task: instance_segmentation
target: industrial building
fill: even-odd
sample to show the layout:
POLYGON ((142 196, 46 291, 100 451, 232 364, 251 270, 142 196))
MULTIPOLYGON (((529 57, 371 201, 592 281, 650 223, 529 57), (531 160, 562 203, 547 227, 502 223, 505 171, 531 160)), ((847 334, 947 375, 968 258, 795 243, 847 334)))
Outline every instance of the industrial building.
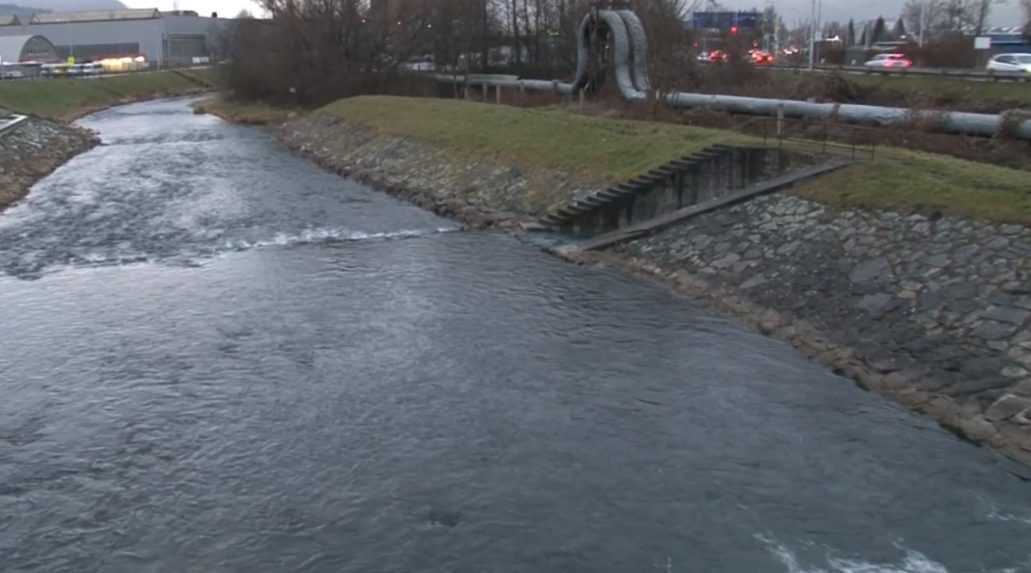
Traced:
POLYGON ((0 37, 0 65, 13 65, 23 63, 49 63, 58 61, 59 57, 55 46, 44 37, 36 35, 34 36, 10 36, 0 37))
POLYGON ((125 9, 127 10, 44 13, 37 14, 27 20, 15 18, 0 23, 0 37, 21 36, 43 36, 55 46, 58 56, 62 61, 73 57, 78 63, 105 59, 143 56, 152 65, 186 65, 208 58, 217 59, 224 49, 226 33, 230 21, 215 17, 203 17, 194 12, 162 12, 156 9, 125 9))

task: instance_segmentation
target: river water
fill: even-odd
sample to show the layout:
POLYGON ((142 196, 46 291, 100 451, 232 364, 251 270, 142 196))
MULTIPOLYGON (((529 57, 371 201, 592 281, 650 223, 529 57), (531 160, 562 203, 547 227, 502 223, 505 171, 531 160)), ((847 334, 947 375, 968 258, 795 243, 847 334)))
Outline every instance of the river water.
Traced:
POLYGON ((971 445, 802 358, 786 345, 755 334, 693 302, 611 270, 570 266, 504 234, 457 232, 453 223, 331 174, 291 155, 265 132, 191 114, 183 99, 115 108, 83 120, 105 141, 38 184, 29 198, 0 217, 0 570, 9 571, 630 572, 1031 572, 1031 486, 1011 462, 971 445))

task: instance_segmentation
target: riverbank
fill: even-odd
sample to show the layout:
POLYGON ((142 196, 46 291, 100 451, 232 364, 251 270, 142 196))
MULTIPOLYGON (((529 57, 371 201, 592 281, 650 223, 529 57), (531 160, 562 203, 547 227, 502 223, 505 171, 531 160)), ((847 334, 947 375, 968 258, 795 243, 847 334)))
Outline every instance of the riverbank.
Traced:
POLYGON ((84 79, 49 79, 0 82, 0 108, 61 122, 67 122, 111 106, 156 98, 189 95, 210 91, 214 86, 214 72, 208 68, 137 73, 115 76, 84 79))
POLYGON ((303 112, 298 108, 273 106, 260 102, 246 102, 227 97, 223 94, 218 94, 194 103, 192 108, 196 114, 210 114, 232 123, 257 126, 280 125, 299 116, 303 112))
MULTIPOLYGON (((1031 289, 1031 193, 1025 172, 924 153, 881 148, 878 156, 786 192, 707 214, 607 252, 576 255, 577 261, 613 264, 661 278, 680 290, 739 316, 766 333, 792 342, 808 355, 869 389, 890 396, 976 443, 988 445, 1031 465, 1031 289)), ((539 216, 577 196, 612 184, 713 143, 749 143, 748 137, 716 130, 580 116, 557 109, 531 110, 454 101, 377 98, 348 99, 288 122, 280 128, 284 142, 322 165, 474 226, 528 227, 539 216)))
POLYGON ((43 178, 68 160, 98 144, 98 140, 87 130, 67 125, 78 118, 115 105, 157 98, 189 95, 210 91, 214 86, 214 73, 210 68, 139 73, 87 79, 55 79, 0 82, 0 111, 6 110, 30 116, 25 122, 0 135, 0 211, 23 198, 35 182, 43 178))
POLYGON ((854 209, 839 210, 789 194, 778 194, 725 209, 599 253, 575 254, 573 260, 617 265, 658 278, 682 293, 704 298, 723 310, 731 312, 765 333, 790 342, 802 352, 856 381, 863 388, 888 395, 914 410, 931 415, 945 427, 977 443, 988 445, 1031 465, 1031 229, 1021 225, 992 224, 956 217, 929 218, 922 215, 854 209))
POLYGON ((456 218, 473 227, 529 225, 552 209, 565 204, 571 199, 622 181, 714 143, 755 142, 753 138, 710 129, 579 116, 556 109, 527 109, 450 100, 384 97, 362 97, 343 100, 289 122, 280 129, 284 142, 330 170, 371 184, 435 212, 456 218))
POLYGON ((0 211, 21 199, 28 193, 33 184, 75 156, 86 151, 99 143, 96 137, 87 130, 37 118, 30 118, 0 135, 0 211))

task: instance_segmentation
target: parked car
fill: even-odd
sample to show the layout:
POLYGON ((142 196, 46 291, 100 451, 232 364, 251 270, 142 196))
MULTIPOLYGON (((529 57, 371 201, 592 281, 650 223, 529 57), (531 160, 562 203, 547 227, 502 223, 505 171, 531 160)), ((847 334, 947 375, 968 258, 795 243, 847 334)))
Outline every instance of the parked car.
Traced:
POLYGON ((872 59, 864 63, 864 67, 872 69, 905 69, 912 66, 912 62, 903 55, 905 54, 895 53, 878 54, 872 59))
POLYGON ((1012 54, 998 54, 992 57, 988 62, 986 68, 989 71, 1002 72, 1022 72, 1031 73, 1031 54, 1023 53, 1014 53, 1012 54))
POLYGON ((728 61, 729 57, 725 51, 717 49, 709 52, 708 56, 708 60, 713 63, 723 63, 728 61))
POLYGON ((772 53, 764 50, 757 49, 749 50, 749 53, 752 63, 756 65, 770 65, 774 63, 774 57, 772 53))
POLYGON ((431 72, 435 71, 435 65, 433 59, 428 57, 423 58, 416 58, 403 63, 400 66, 402 70, 417 72, 431 72))

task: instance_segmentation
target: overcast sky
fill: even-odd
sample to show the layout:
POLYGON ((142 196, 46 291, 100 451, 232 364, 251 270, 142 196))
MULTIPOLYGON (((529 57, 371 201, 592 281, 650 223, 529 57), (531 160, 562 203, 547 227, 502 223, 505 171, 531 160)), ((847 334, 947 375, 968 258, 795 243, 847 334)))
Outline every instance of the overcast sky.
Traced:
MULTIPOLYGON (((243 9, 247 9, 254 14, 258 12, 257 5, 249 0, 178 0, 179 10, 193 10, 203 15, 208 15, 212 12, 218 12, 221 17, 233 17, 243 9)), ((162 10, 169 10, 173 8, 174 0, 122 0, 123 3, 132 8, 158 8, 162 10)), ((16 0, 11 1, 17 4, 16 0)))
MULTIPOLYGON (((858 20, 873 19, 880 15, 890 20, 897 19, 905 0, 867 0, 860 2, 852 0, 823 0, 823 21, 838 20, 844 22, 851 18, 858 20)), ((202 14, 209 14, 216 10, 220 15, 232 17, 245 8, 257 13, 256 6, 249 0, 179 0, 180 9, 197 11, 202 14)), ((790 25, 809 18, 811 4, 809 0, 778 0, 772 3, 783 15, 786 22, 790 25)), ((992 25, 1019 25, 1021 20, 1018 0, 1007 0, 993 6, 992 25)), ((173 0, 122 0, 131 7, 155 7, 165 10, 172 10, 173 0)), ((749 9, 755 7, 761 8, 768 3, 763 0, 722 0, 721 3, 733 9, 749 9)))
MULTIPOLYGON (((851 18, 858 20, 875 19, 879 16, 884 16, 886 20, 893 20, 900 15, 905 0, 866 0, 859 2, 852 0, 822 0, 822 21, 838 20, 844 23, 851 18)), ((802 20, 808 20, 811 9, 811 0, 778 0, 774 2, 765 2, 761 0, 724 0, 720 3, 735 9, 748 9, 754 7, 762 7, 771 4, 782 14, 786 23, 790 25, 802 20)), ((1018 0, 1006 0, 1005 2, 993 4, 991 24, 997 26, 1015 26, 1021 24, 1021 13, 1018 0)))

